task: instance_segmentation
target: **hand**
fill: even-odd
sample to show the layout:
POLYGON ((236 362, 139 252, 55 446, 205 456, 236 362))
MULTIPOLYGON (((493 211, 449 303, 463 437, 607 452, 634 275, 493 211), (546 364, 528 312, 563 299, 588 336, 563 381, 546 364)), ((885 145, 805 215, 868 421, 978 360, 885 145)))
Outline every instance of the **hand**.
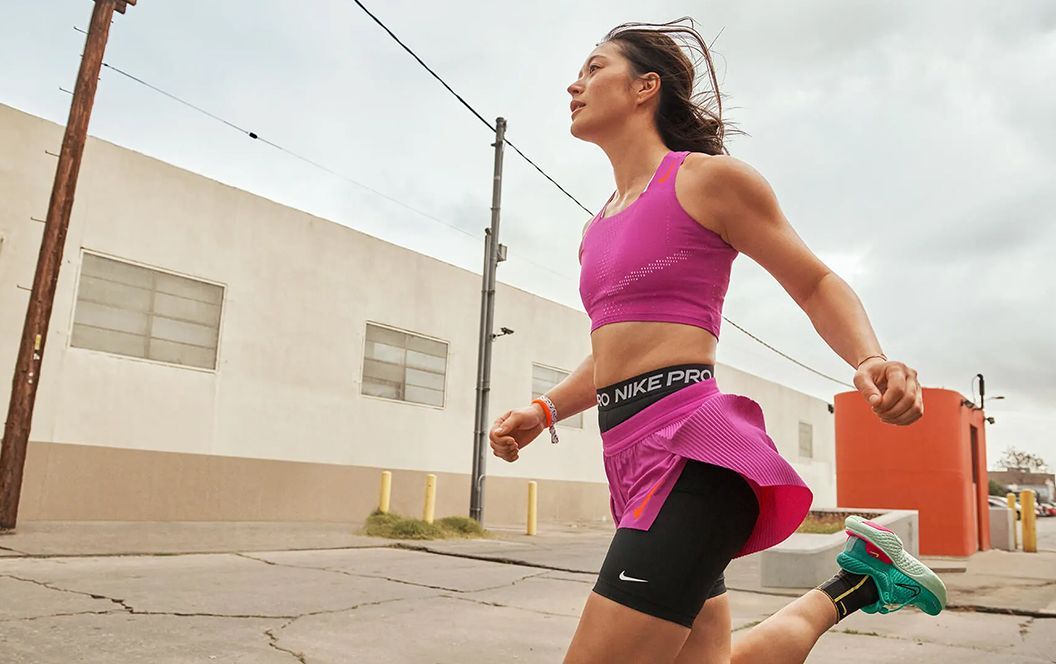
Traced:
POLYGON ((854 384, 881 420, 889 424, 902 425, 911 424, 922 416, 924 411, 922 395, 916 371, 902 362, 894 361, 886 361, 882 358, 871 358, 862 363, 854 377, 854 384))
POLYGON ((527 445, 542 432, 545 427, 545 414, 537 403, 530 406, 508 411, 496 419, 489 434, 490 443, 494 453, 498 457, 510 462, 516 461, 519 456, 519 449, 527 445))

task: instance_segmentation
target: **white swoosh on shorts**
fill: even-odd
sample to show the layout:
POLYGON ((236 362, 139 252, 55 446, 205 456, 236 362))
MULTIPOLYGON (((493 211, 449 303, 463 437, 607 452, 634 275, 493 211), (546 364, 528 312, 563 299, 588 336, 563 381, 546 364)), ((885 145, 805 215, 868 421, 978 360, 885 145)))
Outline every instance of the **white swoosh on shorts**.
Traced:
POLYGON ((626 576, 625 571, 621 571, 618 579, 626 581, 643 582, 648 582, 647 580, 630 577, 626 576))

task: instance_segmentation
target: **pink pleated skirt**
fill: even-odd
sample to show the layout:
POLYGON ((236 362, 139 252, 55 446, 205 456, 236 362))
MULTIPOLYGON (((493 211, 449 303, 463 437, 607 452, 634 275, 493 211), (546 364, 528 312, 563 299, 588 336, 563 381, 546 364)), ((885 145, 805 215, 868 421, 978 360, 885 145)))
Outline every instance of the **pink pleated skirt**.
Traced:
POLYGON ((759 504, 759 515, 754 530, 736 557, 767 549, 786 539, 800 526, 810 507, 813 496, 809 487, 781 455, 767 433, 761 408, 755 401, 742 395, 721 393, 714 377, 685 387, 655 402, 626 420, 602 433, 604 464, 610 488, 610 508, 617 527, 648 530, 671 491, 688 458, 724 467, 739 473, 753 489, 759 504))

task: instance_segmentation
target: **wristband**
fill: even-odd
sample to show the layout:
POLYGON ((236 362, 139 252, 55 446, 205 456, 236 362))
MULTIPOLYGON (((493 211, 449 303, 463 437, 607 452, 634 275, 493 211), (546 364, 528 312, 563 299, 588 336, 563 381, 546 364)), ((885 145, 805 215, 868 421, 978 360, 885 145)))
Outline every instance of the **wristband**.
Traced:
POLYGON ((550 431, 552 445, 559 442, 555 427, 558 417, 556 406, 553 403, 546 395, 542 395, 538 398, 533 400, 532 403, 540 403, 547 417, 546 424, 550 431))

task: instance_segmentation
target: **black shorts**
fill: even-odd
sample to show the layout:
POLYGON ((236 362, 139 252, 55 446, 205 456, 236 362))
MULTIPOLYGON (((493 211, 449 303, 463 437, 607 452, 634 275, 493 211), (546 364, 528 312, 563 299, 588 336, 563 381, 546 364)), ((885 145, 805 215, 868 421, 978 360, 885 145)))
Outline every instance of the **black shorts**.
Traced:
MULTIPOLYGON (((688 459, 675 485, 649 530, 618 528, 611 543, 594 588, 594 592, 638 611, 686 626, 691 627, 705 601, 726 592, 723 571, 750 536, 759 513, 758 503, 754 492, 746 480, 734 471, 715 465, 688 459)), ((618 425, 609 412, 608 427, 618 425)), ((626 410, 633 415, 633 406, 626 410)))

